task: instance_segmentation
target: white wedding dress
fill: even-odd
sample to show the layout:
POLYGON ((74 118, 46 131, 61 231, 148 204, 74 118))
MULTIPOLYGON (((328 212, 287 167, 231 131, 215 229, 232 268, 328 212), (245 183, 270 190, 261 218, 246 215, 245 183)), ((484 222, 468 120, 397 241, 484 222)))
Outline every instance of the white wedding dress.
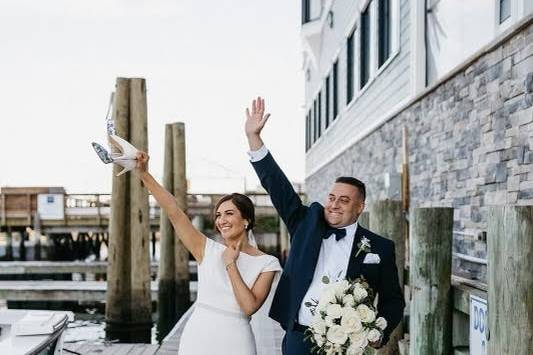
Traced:
MULTIPOLYGON (((198 283, 197 300, 191 315, 184 327, 179 344, 178 355, 256 355, 256 345, 250 322, 250 317, 246 316, 240 308, 235 297, 224 263, 222 255, 226 247, 224 245, 207 238, 203 260, 198 266, 198 283)), ((281 267, 277 258, 270 255, 252 256, 241 252, 236 262, 239 271, 246 285, 251 288, 261 273, 271 271, 281 271, 281 267)))

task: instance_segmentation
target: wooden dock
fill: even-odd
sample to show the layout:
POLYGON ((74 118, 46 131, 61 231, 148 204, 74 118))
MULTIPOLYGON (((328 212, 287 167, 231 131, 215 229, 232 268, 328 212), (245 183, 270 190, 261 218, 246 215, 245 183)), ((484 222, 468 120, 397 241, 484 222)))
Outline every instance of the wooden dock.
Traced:
MULTIPOLYGON (((151 355, 155 354, 159 348, 159 345, 151 344, 116 344, 110 343, 96 344, 87 343, 83 344, 65 344, 63 354, 67 355, 69 354, 92 355, 151 355)), ((177 349, 175 353, 177 355, 177 349)))
MULTIPOLYGON (((92 302, 101 302, 106 300, 107 281, 53 281, 0 281, 0 299, 15 301, 69 301, 92 302)), ((156 302, 158 293, 158 283, 155 281, 151 281, 151 300, 156 302)), ((191 280, 190 285, 191 297, 192 301, 196 298, 197 282, 191 280)))
MULTIPOLYGON (((101 261, 86 262, 78 261, 71 262, 67 261, 8 261, 6 262, 0 262, 0 275, 5 275, 9 274, 13 275, 20 274, 61 274, 82 273, 105 274, 107 273, 107 262, 101 261)), ((197 265, 195 261, 189 261, 189 274, 196 274, 197 270, 197 265)), ((159 263, 155 262, 151 262, 151 272, 153 275, 157 275, 159 263)))

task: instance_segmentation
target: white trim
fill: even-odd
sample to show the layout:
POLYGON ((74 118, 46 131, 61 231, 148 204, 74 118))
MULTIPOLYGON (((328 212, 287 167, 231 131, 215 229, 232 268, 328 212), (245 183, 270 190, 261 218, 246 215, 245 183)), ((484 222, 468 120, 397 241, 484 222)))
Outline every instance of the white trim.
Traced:
POLYGON ((426 57, 425 34, 425 19, 426 13, 425 4, 425 0, 412 0, 410 8, 410 69, 411 73, 410 78, 411 95, 413 96, 425 88, 426 78, 426 57))
POLYGON ((372 0, 364 0, 359 3, 359 14, 360 14, 366 9, 369 4, 369 2, 374 1, 372 0))
POLYGON ((346 38, 354 31, 358 29, 360 21, 361 12, 360 11, 357 15, 353 16, 353 18, 348 24, 345 28, 343 32, 344 36, 344 38, 346 38))

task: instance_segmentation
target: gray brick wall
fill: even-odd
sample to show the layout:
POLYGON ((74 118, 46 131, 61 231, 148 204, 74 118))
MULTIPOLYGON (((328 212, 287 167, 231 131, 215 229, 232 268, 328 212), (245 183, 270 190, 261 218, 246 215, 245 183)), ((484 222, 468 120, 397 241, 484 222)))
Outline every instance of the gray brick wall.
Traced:
MULTIPOLYGON (((486 245, 484 239, 479 237, 486 230, 488 205, 533 205, 533 24, 531 20, 528 25, 515 33, 488 53, 480 57, 394 117, 371 134, 348 149, 340 156, 305 180, 310 200, 324 200, 332 181, 339 175, 354 175, 367 183, 369 205, 375 200, 400 198, 400 171, 402 159, 402 127, 406 126, 409 132, 410 195, 412 207, 446 206, 455 208, 454 219, 454 231, 461 232, 454 235, 454 251, 482 258, 486 258, 486 245)), ((481 279, 485 279, 486 267, 454 259, 454 270, 462 269, 481 279)))

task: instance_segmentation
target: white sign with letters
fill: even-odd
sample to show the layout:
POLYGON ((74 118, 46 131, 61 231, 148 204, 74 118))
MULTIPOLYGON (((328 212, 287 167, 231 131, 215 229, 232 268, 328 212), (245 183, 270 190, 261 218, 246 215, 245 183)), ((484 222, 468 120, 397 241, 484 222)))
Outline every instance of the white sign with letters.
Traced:
POLYGON ((470 324, 469 347, 469 353, 472 355, 485 355, 487 354, 488 314, 487 300, 470 294, 470 324))

